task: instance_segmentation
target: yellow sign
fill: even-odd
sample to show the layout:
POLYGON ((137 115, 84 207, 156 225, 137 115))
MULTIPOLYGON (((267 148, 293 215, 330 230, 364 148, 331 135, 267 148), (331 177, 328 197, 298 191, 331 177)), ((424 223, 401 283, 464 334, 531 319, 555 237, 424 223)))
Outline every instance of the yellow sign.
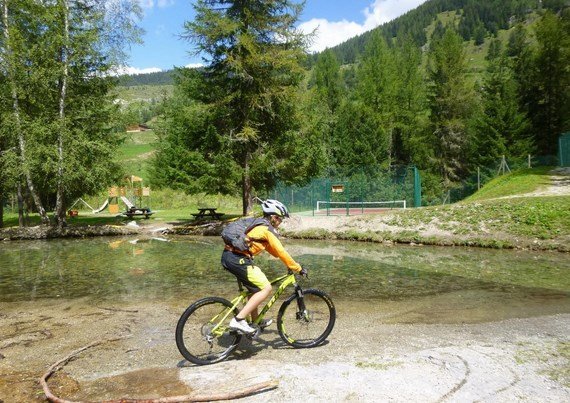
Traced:
POLYGON ((344 192, 344 185, 332 185, 332 192, 335 193, 340 193, 344 192))

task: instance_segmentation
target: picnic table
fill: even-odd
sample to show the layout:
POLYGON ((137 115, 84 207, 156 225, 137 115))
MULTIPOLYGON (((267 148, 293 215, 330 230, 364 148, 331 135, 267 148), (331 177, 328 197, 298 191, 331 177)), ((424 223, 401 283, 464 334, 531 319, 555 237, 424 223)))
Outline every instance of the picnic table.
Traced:
POLYGON ((154 212, 150 210, 151 209, 147 207, 143 208, 130 207, 124 214, 125 215, 129 218, 132 218, 138 216, 144 216, 144 218, 148 219, 154 212))
POLYGON ((197 219, 209 217, 217 219, 219 219, 225 214, 223 213, 216 212, 216 208, 209 207, 205 207, 203 208, 198 208, 198 213, 193 213, 192 215, 197 219))

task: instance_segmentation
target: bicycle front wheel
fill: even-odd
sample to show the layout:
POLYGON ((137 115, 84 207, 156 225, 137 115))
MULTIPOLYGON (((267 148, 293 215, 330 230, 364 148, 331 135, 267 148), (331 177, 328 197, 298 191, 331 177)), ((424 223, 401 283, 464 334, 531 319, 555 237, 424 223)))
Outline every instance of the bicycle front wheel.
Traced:
POLYGON ((177 346, 182 356, 189 361, 199 365, 212 364, 223 360, 236 349, 241 337, 237 332, 229 330, 228 325, 232 317, 238 313, 237 308, 231 311, 232 305, 228 300, 217 297, 208 297, 197 301, 188 307, 179 319, 175 333, 177 346))
POLYGON ((328 295, 322 291, 314 289, 308 289, 303 291, 303 296, 300 298, 296 293, 289 297, 282 305, 279 311, 277 320, 278 332, 285 343, 297 348, 316 347, 326 339, 333 329, 336 317, 336 310, 332 301, 328 295))

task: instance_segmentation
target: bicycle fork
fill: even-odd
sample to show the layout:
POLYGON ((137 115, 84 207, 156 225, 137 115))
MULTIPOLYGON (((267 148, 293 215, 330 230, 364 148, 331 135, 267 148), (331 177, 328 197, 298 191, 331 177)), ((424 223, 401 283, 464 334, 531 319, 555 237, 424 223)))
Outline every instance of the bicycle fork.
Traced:
POLYGON ((295 283, 295 292, 297 295, 297 300, 298 310, 296 314, 296 319, 299 320, 303 320, 307 322, 309 321, 309 316, 304 301, 304 296, 303 291, 299 285, 295 283))

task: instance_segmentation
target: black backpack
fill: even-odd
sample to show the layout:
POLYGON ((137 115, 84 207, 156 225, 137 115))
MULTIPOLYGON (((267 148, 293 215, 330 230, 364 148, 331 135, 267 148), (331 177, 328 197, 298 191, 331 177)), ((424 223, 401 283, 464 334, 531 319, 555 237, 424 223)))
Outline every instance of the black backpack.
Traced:
POLYGON ((249 251, 249 247, 246 234, 255 227, 259 225, 266 225, 271 229, 272 227, 266 218, 247 217, 232 222, 223 228, 221 235, 226 245, 228 245, 240 251, 247 252, 249 251))

